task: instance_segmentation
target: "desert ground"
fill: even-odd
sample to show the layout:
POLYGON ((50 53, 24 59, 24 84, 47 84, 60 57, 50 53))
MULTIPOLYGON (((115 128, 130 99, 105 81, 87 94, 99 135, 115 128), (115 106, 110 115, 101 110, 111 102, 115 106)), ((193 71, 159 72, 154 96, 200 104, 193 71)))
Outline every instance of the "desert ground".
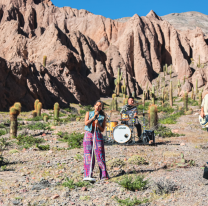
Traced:
MULTIPOLYGON (((75 104, 71 104, 69 109, 60 109, 60 115, 58 120, 53 120, 53 110, 42 109, 42 114, 49 116, 49 121, 45 122, 40 118, 32 118, 32 112, 21 112, 18 118, 18 134, 17 138, 11 138, 8 132, 9 124, 9 112, 0 112, 1 128, 1 141, 2 157, 0 175, 0 205, 121 205, 207 205, 208 200, 207 191, 208 180, 203 178, 204 169, 207 161, 208 147, 208 132, 200 126, 198 119, 201 110, 197 104, 198 99, 192 101, 189 93, 189 109, 192 108, 191 114, 187 115, 180 113, 177 108, 184 105, 180 97, 176 97, 174 92, 174 103, 172 109, 169 105, 169 100, 167 100, 162 108, 160 101, 156 99, 156 103, 158 107, 158 128, 155 129, 156 141, 155 145, 124 144, 108 143, 105 144, 106 162, 110 180, 99 181, 99 169, 97 163, 94 172, 94 176, 96 180, 95 184, 83 182, 83 154, 82 141, 84 134, 84 116, 86 111, 94 109, 92 107, 75 104), (180 114, 173 120, 173 116, 179 112, 180 114), (70 142, 70 135, 75 142, 70 142), (136 184, 132 184, 134 180, 138 180, 136 184), (46 145, 46 147, 41 147, 41 145, 46 145)), ((112 98, 100 98, 105 104, 105 111, 108 115, 110 111, 109 107, 112 98)), ((120 117, 119 112, 112 112, 111 121, 119 121, 120 117)), ((117 96, 118 108, 121 108, 123 104, 123 98, 117 96)), ((152 100, 146 100, 144 108, 146 112, 152 100)), ((169 85, 169 80, 167 79, 165 88, 168 89, 169 85)), ((143 106, 139 105, 139 113, 141 114, 143 106)), ((142 116, 139 114, 139 120, 142 124, 142 116)), ((173 76, 173 86, 177 83, 173 76)), ((146 115, 146 123, 148 123, 148 115, 146 115)), ((139 96, 135 101, 140 102, 139 96)), ((156 95, 160 96, 159 91, 156 95)))

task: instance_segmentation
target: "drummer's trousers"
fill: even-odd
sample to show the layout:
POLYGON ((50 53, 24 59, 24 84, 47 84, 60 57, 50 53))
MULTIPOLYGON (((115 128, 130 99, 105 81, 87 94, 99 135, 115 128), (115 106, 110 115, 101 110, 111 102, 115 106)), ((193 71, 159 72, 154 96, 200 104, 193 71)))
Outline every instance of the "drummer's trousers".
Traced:
MULTIPOLYGON (((96 156, 96 157, 100 171, 100 179, 109 177, 106 168, 105 157, 104 142, 102 134, 98 132, 96 132, 95 138, 94 153, 96 156)), ((83 139, 84 157, 84 176, 89 178, 91 160, 92 150, 93 143, 94 133, 93 133, 86 131, 85 130, 84 141, 83 139)), ((93 171, 95 163, 95 158, 93 154, 92 171, 93 171)), ((92 172, 91 175, 92 177, 92 172)))

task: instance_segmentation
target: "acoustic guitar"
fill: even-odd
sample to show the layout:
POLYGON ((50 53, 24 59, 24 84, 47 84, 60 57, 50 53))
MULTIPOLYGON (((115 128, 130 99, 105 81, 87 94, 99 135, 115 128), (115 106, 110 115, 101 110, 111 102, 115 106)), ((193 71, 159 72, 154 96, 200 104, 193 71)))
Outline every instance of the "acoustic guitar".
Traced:
POLYGON ((208 113, 207 115, 206 113, 204 118, 201 117, 201 115, 199 115, 199 121, 202 127, 208 127, 208 113))

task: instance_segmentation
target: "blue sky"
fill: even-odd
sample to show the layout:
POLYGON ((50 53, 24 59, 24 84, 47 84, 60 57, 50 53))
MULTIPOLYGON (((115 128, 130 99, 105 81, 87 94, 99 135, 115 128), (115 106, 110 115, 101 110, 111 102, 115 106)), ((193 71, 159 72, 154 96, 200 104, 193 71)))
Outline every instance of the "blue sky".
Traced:
POLYGON ((98 1, 94 0, 72 0, 74 1, 66 0, 51 0, 55 6, 61 7, 68 6, 74 8, 80 9, 84 9, 96 14, 104 16, 108 18, 115 19, 123 17, 131 17, 136 13, 140 16, 146 16, 149 12, 151 10, 155 11, 159 16, 161 16, 172 13, 178 13, 190 11, 197 11, 208 15, 208 0, 170 0, 146 0, 148 1, 142 0, 106 0, 102 1, 102 0, 98 1))

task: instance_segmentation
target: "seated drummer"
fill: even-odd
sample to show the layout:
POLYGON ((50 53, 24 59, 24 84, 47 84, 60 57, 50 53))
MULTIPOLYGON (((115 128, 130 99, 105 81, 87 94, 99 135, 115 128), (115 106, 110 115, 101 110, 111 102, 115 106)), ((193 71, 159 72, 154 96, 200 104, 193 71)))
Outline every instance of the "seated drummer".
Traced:
MULTIPOLYGON (((123 106, 120 112, 122 115, 123 113, 129 115, 129 118, 134 119, 132 118, 137 118, 138 111, 136 106, 134 106, 134 99, 133 97, 129 97, 128 100, 128 104, 123 106)), ((135 124, 136 129, 137 127, 137 133, 139 138, 141 135, 141 124, 138 122, 139 123, 135 124)), ((123 121, 120 123, 128 125, 128 122, 127 121, 123 121)))

